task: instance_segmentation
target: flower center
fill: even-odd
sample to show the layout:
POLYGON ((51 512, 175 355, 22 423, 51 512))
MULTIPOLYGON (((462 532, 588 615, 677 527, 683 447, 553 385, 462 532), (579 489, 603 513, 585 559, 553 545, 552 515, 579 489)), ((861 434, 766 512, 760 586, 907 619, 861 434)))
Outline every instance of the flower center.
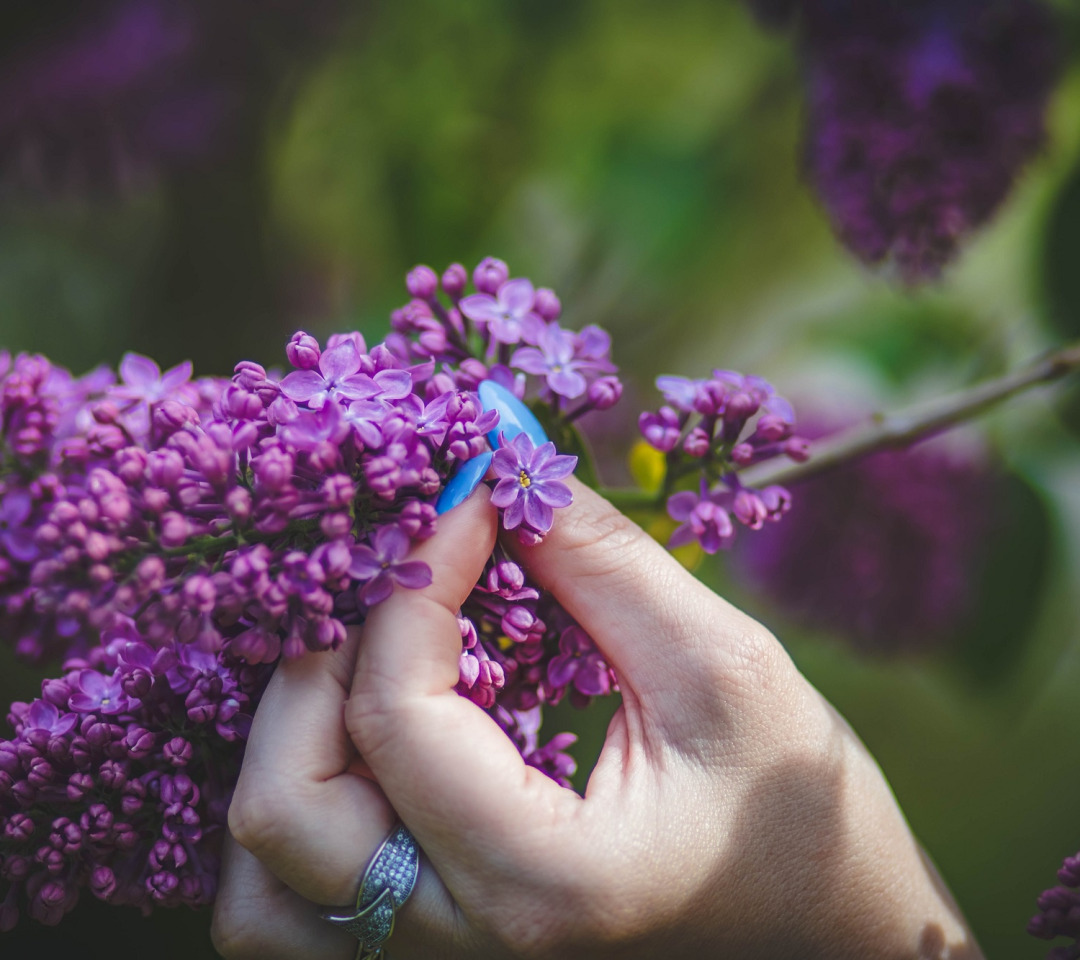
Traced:
POLYGON ((526 471, 523 468, 520 473, 519 480, 520 486, 523 488, 528 488, 531 484, 531 479, 526 471))

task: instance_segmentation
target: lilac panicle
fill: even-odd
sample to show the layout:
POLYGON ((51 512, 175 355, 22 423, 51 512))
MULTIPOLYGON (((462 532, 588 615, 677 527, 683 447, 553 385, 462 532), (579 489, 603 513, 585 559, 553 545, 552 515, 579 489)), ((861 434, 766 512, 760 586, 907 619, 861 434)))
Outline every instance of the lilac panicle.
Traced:
POLYGON ((236 147, 243 124, 237 121, 272 66, 280 73, 282 50, 292 59, 326 32, 340 8, 339 0, 284 1, 264 5, 257 35, 252 33, 245 6, 232 0, 102 0, 96 3, 42 7, 46 14, 16 17, 11 23, 0 68, 0 175, 31 186, 55 189, 124 188, 172 171, 199 167, 236 147), (273 38, 289 38, 286 46, 273 38))
POLYGON ((807 443, 796 435, 794 410, 787 400, 776 394, 772 386, 761 378, 717 369, 707 380, 661 375, 656 383, 667 403, 656 410, 641 413, 638 426, 647 444, 665 455, 665 483, 672 492, 667 500, 668 515, 679 524, 668 543, 672 549, 695 541, 710 555, 734 543, 737 522, 755 531, 785 515, 792 504, 790 494, 776 485, 759 491, 742 485, 737 470, 781 455, 797 461, 807 459, 807 443), (685 477, 697 478, 696 489, 677 489, 685 477))
POLYGON ((908 283, 934 278, 955 257, 962 239, 988 221, 1008 194, 1020 171, 1045 143, 1045 110, 1061 64, 1052 12, 1042 0, 914 0, 902 3, 843 3, 836 0, 751 0, 751 5, 764 21, 782 25, 796 15, 804 57, 809 100, 804 165, 842 241, 867 264, 890 263, 908 283))
POLYGON ((1044 891, 1038 898, 1039 912, 1030 920, 1027 929, 1032 936, 1046 940, 1053 940, 1060 937, 1071 939, 1071 943, 1054 947, 1047 955, 1048 960, 1078 960, 1080 956, 1080 853, 1066 858, 1058 872, 1059 885, 1044 891))
MULTIPOLYGON (((370 348, 357 332, 333 336, 324 344, 301 330, 285 346, 291 370, 281 375, 248 360, 238 363, 231 378, 196 378, 188 363, 163 371, 152 359, 127 353, 116 374, 104 369, 77 378, 40 356, 0 354, 0 631, 28 661, 62 661, 62 672, 43 683, 40 699, 11 705, 12 739, 0 741, 0 875, 4 880, 0 927, 8 928, 23 916, 55 924, 85 891, 111 903, 151 907, 206 904, 213 900, 227 806, 253 712, 275 661, 338 647, 371 608, 399 589, 418 589, 431 582, 428 566, 410 558, 410 546, 436 533, 438 494, 460 463, 487 451, 500 414, 483 409, 476 387, 491 378, 548 407, 551 422, 565 426, 585 411, 610 407, 621 393, 604 331, 559 327, 559 300, 490 258, 470 274, 457 264, 442 274, 417 267, 406 284, 413 301, 392 316, 392 333, 370 348), (484 316, 457 306, 477 296, 503 312, 484 316), (512 342, 548 358, 540 373, 528 354, 515 366, 512 342), (565 356, 573 388, 553 367, 565 356)), ((613 689, 610 672, 584 631, 498 547, 462 611, 459 692, 493 714, 530 763, 563 783, 573 770, 565 734, 541 746, 537 736, 541 706, 567 696, 580 705, 613 689)), ((498 451, 499 470, 514 470, 513 483, 504 485, 503 523, 538 538, 552 526, 554 509, 570 503, 563 479, 577 462, 523 436, 498 451)))

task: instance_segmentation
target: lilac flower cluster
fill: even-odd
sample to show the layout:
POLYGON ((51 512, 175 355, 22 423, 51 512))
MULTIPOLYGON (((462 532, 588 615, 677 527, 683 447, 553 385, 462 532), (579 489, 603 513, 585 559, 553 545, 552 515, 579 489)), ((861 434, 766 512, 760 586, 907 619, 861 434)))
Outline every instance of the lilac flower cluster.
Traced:
POLYGON ((155 646, 118 635, 80 660, 68 661, 63 677, 44 682, 41 699, 12 705, 9 717, 16 738, 0 742, 0 876, 8 885, 0 907, 0 932, 12 929, 23 909, 34 920, 53 925, 74 906, 84 888, 100 899, 149 911, 154 906, 203 906, 214 899, 229 798, 237 774, 254 704, 270 669, 226 662, 194 645, 155 646))
POLYGON ((1054 947, 1047 955, 1047 960, 1078 960, 1080 956, 1080 854, 1066 857, 1057 874, 1060 885, 1044 891, 1038 898, 1039 913, 1032 918, 1027 929, 1030 934, 1041 939, 1052 940, 1061 937, 1072 938, 1073 943, 1054 947))
POLYGON ((711 378, 696 380, 673 376, 658 377, 657 384, 667 403, 656 412, 642 412, 638 425, 648 445, 666 455, 664 485, 669 516, 680 524, 668 544, 673 548, 697 541, 706 553, 713 553, 732 544, 736 530, 733 518, 750 529, 759 530, 765 523, 779 520, 790 508, 791 496, 783 487, 771 486, 759 491, 742 485, 737 470, 781 454, 799 462, 808 458, 808 444, 794 433, 794 410, 764 379, 718 369, 711 378), (674 490, 689 477, 697 478, 696 489, 674 490))
POLYGON ((1061 64, 1052 13, 1041 0, 922 0, 852 3, 841 0, 748 0, 764 22, 779 25, 796 16, 805 59, 809 99, 805 155, 807 175, 817 189, 843 242, 867 264, 891 263, 908 282, 934 278, 956 254, 961 239, 988 221, 1007 195, 1018 174, 1045 141, 1044 112, 1061 64))
MULTIPOLYGON (((63 676, 44 682, 40 700, 12 706, 13 739, 0 742, 0 877, 9 882, 0 918, 6 928, 23 912, 50 924, 70 909, 84 886, 106 901, 143 906, 205 903, 212 898, 220 830, 246 731, 268 669, 279 658, 332 648, 395 588, 418 589, 431 581, 428 566, 408 559, 410 545, 435 533, 439 493, 464 465, 496 451, 504 526, 534 542, 551 528, 554 508, 570 503, 563 478, 576 462, 525 433, 507 437, 516 419, 535 418, 521 400, 533 383, 549 424, 563 432, 582 413, 611 406, 620 394, 607 335, 595 327, 576 333, 559 326, 559 300, 489 258, 476 268, 471 292, 465 268, 455 264, 440 277, 424 266, 408 275, 410 302, 392 315, 393 333, 369 350, 359 333, 332 336, 325 345, 301 331, 285 347, 292 370, 283 377, 245 360, 230 379, 194 379, 187 363, 163 373, 153 361, 129 353, 119 367, 77 378, 37 356, 0 357, 0 630, 25 659, 64 659, 63 676), (509 401, 486 408, 476 389, 485 383, 509 401)), ((492 713, 529 762, 563 783, 573 768, 566 735, 540 746, 537 735, 541 705, 568 695, 578 704, 614 689, 614 679, 586 633, 499 548, 463 609, 459 691, 492 713)))
POLYGON ((0 62, 0 153, 4 174, 34 185, 69 187, 123 186, 163 170, 191 167, 235 146, 244 126, 238 119, 247 102, 260 94, 271 72, 282 74, 280 56, 293 58, 337 19, 339 0, 276 1, 262 5, 259 31, 253 36, 246 5, 229 0, 104 0, 98 4, 44 5, 5 36, 5 52, 0 62), (288 37, 289 44, 274 43, 276 37, 288 37))

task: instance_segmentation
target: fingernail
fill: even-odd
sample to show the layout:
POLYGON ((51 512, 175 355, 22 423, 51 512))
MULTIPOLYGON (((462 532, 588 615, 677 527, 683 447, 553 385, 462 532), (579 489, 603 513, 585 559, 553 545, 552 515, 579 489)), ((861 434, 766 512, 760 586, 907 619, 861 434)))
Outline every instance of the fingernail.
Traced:
POLYGON ((485 452, 460 464, 441 492, 436 504, 436 511, 438 515, 444 514, 467 499, 480 483, 489 468, 493 456, 492 452, 485 452))
POLYGON ((478 393, 484 411, 496 410, 500 415, 499 425, 487 435, 491 446, 497 449, 499 432, 503 433, 507 441, 523 432, 528 435, 536 447, 548 442, 548 438, 538 420, 529 408, 508 390, 492 380, 484 380, 478 386, 478 393))

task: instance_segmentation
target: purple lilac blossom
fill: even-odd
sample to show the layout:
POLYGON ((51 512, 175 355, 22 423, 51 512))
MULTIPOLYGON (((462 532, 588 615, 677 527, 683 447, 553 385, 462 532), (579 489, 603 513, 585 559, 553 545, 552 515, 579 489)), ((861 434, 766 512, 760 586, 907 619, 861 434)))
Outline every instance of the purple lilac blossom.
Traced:
MULTIPOLYGON (((231 379, 193 378, 188 364, 163 372, 150 358, 126 355, 118 377, 104 369, 77 378, 39 356, 0 354, 0 633, 25 660, 62 660, 62 675, 43 682, 40 700, 11 706, 12 740, 0 740, 0 874, 9 884, 0 903, 0 927, 7 930, 22 916, 57 923, 84 890, 111 903, 151 906, 202 905, 213 900, 224 819, 243 741, 267 675, 276 661, 337 647, 373 606, 396 589, 416 589, 430 582, 430 570, 408 556, 410 544, 435 534, 438 493, 460 462, 486 451, 499 414, 484 411, 475 389, 491 378, 548 403, 553 423, 608 406, 622 391, 609 358, 610 340, 598 327, 570 333, 588 389, 575 408, 560 410, 546 381, 486 360, 495 341, 488 323, 470 329, 453 305, 468 292, 468 272, 452 268, 443 274, 445 303, 425 270, 413 271, 409 292, 430 298, 396 312, 391 335, 369 349, 358 333, 336 335, 324 345, 301 330, 285 347, 293 371, 281 376, 242 360, 231 379)), ((573 769, 567 734, 540 745, 537 732, 542 705, 567 696, 577 705, 613 689, 610 673, 584 633, 552 597, 529 583, 521 568, 497 548, 462 611, 458 692, 493 714, 530 763, 562 783, 573 769), (548 664, 562 656, 553 678, 548 664)), ((551 527, 554 507, 570 502, 561 482, 576 460, 520 443, 502 453, 517 469, 517 486, 503 514, 536 534, 551 527)), ((476 272, 479 293, 494 297, 513 280, 502 261, 487 260, 476 272)), ((548 291, 535 318, 537 334, 555 320, 557 299, 548 291)))
POLYGON ((799 510, 779 526, 747 539, 740 548, 736 570, 747 583, 767 593, 774 608, 809 626, 835 631, 869 652, 895 653, 943 643, 957 635, 973 611, 973 571, 992 526, 992 477, 983 455, 935 441, 903 451, 880 452, 799 484, 799 510))
POLYGON ((1045 110, 1061 64, 1052 11, 1040 0, 910 0, 905 3, 828 0, 751 0, 751 5, 764 21, 780 25, 796 16, 804 59, 809 102, 805 150, 805 173, 819 193, 840 239, 868 264, 891 263, 907 283, 934 279, 955 256, 963 239, 990 219, 1007 195, 1021 170, 1046 142, 1045 110))
POLYGON ((524 431, 507 443, 503 438, 492 462, 492 468, 499 479, 492 494, 491 503, 503 510, 503 526, 508 530, 524 527, 540 537, 550 530, 554 520, 553 508, 567 507, 573 498, 568 487, 560 481, 572 473, 577 464, 577 456, 558 455, 554 444, 550 442, 535 447, 531 438, 524 431))
POLYGON ((764 379, 726 370, 715 370, 709 379, 660 376, 656 384, 667 403, 656 412, 646 411, 639 416, 639 429, 648 444, 666 456, 666 483, 676 491, 667 498, 667 514, 679 523, 668 544, 672 549, 696 541, 707 554, 729 547, 735 540, 735 520, 754 531, 783 517, 791 507, 791 496, 783 487, 771 486, 759 491, 744 486, 738 475, 738 469, 781 455, 797 461, 807 459, 807 442, 796 434, 793 406, 764 379), (677 489, 686 484, 684 478, 696 478, 696 489, 677 489))
POLYGON ((1080 956, 1080 853, 1066 858, 1058 872, 1059 885, 1044 891, 1038 898, 1039 913, 1032 917, 1027 928, 1031 935, 1044 940, 1051 940, 1061 937, 1072 939, 1072 943, 1054 947, 1047 955, 1047 960, 1078 960, 1080 956))

